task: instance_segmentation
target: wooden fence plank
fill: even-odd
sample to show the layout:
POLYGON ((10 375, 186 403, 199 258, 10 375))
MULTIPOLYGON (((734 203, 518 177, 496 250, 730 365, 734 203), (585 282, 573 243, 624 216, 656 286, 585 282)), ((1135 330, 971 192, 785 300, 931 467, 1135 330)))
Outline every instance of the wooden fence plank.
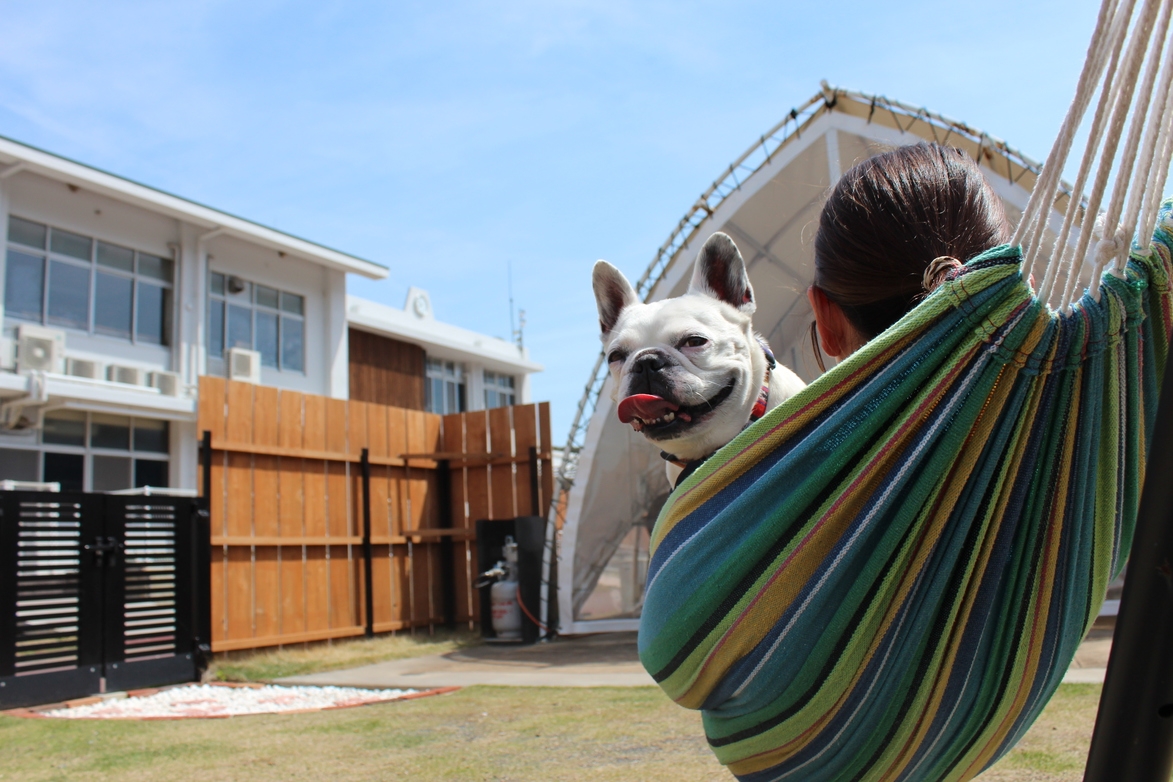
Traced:
POLYGON ((304 447, 304 395, 294 391, 282 390, 279 395, 279 421, 278 444, 285 447, 299 449, 304 447))
POLYGON ((530 404, 512 407, 512 422, 515 440, 516 455, 527 459, 526 463, 516 465, 516 473, 515 494, 519 515, 542 515, 539 509, 532 506, 531 467, 528 462, 529 448, 534 447, 541 451, 538 433, 537 406, 530 404))
MULTIPOLYGON (((469 518, 474 525, 476 520, 493 518, 489 484, 489 468, 485 466, 469 466, 466 471, 465 485, 467 493, 466 498, 469 505, 469 518)), ((465 421, 465 447, 468 454, 488 453, 487 414, 479 411, 467 414, 465 421)))
POLYGON ((253 443, 253 421, 254 417, 253 400, 254 384, 235 381, 228 381, 226 386, 227 398, 226 423, 224 437, 228 441, 247 443, 253 443))
POLYGON ((226 565, 226 591, 227 639, 250 638, 254 636, 253 627, 253 599, 252 554, 249 548, 241 547, 229 547, 226 565))
POLYGON ((218 644, 227 638, 226 598, 227 586, 225 577, 227 558, 227 554, 224 547, 215 547, 210 558, 210 598, 212 613, 211 637, 213 645, 218 644))
MULTIPOLYGON (((455 540, 452 545, 453 567, 456 601, 456 622, 470 622, 475 596, 472 588, 473 564, 470 559, 475 559, 475 547, 466 540, 455 540)), ((450 474, 452 526, 458 529, 467 529, 469 522, 466 514, 465 499, 465 489, 466 467, 453 467, 450 474)), ((466 415, 462 413, 445 416, 443 422, 443 436, 440 448, 446 452, 465 453, 464 442, 464 420, 466 415)))
POLYGON ((347 450, 354 458, 358 458, 364 448, 370 449, 370 426, 368 418, 368 412, 371 405, 365 402, 351 400, 347 404, 347 450))
MULTIPOLYGON (((305 526, 307 535, 327 535, 327 483, 325 462, 314 460, 306 460, 304 479, 305 507, 305 526)), ((326 407, 324 398, 311 395, 304 395, 304 417, 303 438, 306 448, 325 450, 326 438, 326 407)))
POLYGON ((307 632, 325 630, 331 627, 329 592, 329 572, 327 558, 327 548, 323 546, 307 546, 305 550, 306 594, 306 624, 307 632))
POLYGON ((308 628, 306 618, 306 592, 304 550, 304 546, 287 546, 281 548, 280 568, 281 604, 279 635, 290 636, 306 632, 308 628))
POLYGON ((334 452, 348 452, 347 437, 348 439, 347 423, 348 401, 326 397, 325 402, 326 419, 325 440, 325 449, 334 452))
POLYGON ((268 636, 280 634, 281 625, 280 619, 282 587, 281 576, 280 548, 272 546, 255 548, 254 575, 254 607, 253 636, 268 636))
POLYGON ((253 434, 251 442, 258 445, 280 446, 279 422, 280 414, 279 391, 275 387, 261 386, 255 386, 253 393, 253 434))
POLYGON ((539 452, 549 455, 542 459, 541 484, 542 490, 541 497, 543 513, 539 514, 548 517, 550 508, 554 500, 555 484, 554 470, 551 456, 554 443, 552 437, 549 402, 543 402, 538 404, 538 414, 540 443, 539 452))
MULTIPOLYGON (((489 465, 493 518, 498 519, 514 518, 518 516, 517 495, 515 476, 516 465, 489 465)), ((509 407, 499 407, 488 411, 489 427, 489 452, 513 456, 512 422, 509 407)))

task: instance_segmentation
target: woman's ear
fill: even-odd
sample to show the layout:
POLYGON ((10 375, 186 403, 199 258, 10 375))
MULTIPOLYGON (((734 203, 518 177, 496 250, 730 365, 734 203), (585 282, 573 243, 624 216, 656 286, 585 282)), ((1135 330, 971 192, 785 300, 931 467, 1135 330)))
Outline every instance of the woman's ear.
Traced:
POLYGON ((813 309, 822 348, 826 354, 841 360, 855 350, 861 342, 857 331, 847 318, 842 309, 819 288, 812 285, 807 290, 808 299, 813 309))

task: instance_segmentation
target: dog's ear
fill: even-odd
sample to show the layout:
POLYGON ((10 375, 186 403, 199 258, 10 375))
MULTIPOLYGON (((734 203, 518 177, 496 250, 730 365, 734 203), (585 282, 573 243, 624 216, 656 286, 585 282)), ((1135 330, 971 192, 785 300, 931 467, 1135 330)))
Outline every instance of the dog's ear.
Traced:
POLYGON ((688 292, 706 295, 725 302, 747 314, 752 314, 756 308, 752 286, 749 280, 744 261, 734 241, 724 233, 716 232, 708 238, 697 257, 688 292))
POLYGON ((601 331, 605 335, 612 330, 622 310, 628 306, 638 302, 638 296, 626 277, 615 267, 603 260, 598 260, 593 268, 592 281, 597 304, 601 331))

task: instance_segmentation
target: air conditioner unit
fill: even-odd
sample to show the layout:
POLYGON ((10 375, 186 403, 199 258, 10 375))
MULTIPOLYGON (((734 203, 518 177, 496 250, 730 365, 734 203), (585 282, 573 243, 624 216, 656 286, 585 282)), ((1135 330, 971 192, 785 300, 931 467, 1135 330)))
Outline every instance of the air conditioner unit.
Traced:
POLYGON ((259 384, 261 379, 261 357, 258 351, 236 348, 230 348, 227 354, 227 375, 229 379, 234 380, 259 384))
POLYGON ((64 369, 64 358, 65 336, 63 331, 22 324, 17 330, 17 372, 42 371, 56 373, 62 373, 64 369))
POLYGON ((94 360, 70 357, 66 359, 66 374, 73 376, 78 377, 96 380, 101 380, 105 379, 105 367, 102 362, 94 360))
POLYGON ((11 371, 16 371, 16 355, 17 339, 5 337, 0 337, 0 368, 11 371))
POLYGON ((131 385, 145 385, 146 374, 144 370, 140 368, 112 364, 107 367, 107 381, 131 385))
POLYGON ((149 385, 158 389, 162 395, 175 397, 180 396, 182 389, 182 384, 177 373, 157 371, 149 373, 149 385))

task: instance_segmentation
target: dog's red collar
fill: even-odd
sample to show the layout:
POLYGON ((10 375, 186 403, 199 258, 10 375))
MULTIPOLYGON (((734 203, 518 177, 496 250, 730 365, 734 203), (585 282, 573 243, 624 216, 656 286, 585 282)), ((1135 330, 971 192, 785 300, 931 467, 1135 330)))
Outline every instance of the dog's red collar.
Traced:
POLYGON ((759 336, 758 340, 767 360, 767 366, 763 382, 758 397, 750 414, 749 423, 759 420, 767 411, 770 378, 772 370, 776 367, 777 362, 768 344, 759 336))
MULTIPOLYGON (((771 350, 766 342, 759 337, 759 343, 767 359, 767 366, 763 382, 747 423, 746 427, 763 417, 767 410, 769 394, 771 373, 777 364, 776 360, 771 350)), ((684 470, 677 479, 677 485, 712 455, 711 453, 695 460, 685 461, 675 455, 662 450, 659 455, 665 460, 679 467, 684 470)))

